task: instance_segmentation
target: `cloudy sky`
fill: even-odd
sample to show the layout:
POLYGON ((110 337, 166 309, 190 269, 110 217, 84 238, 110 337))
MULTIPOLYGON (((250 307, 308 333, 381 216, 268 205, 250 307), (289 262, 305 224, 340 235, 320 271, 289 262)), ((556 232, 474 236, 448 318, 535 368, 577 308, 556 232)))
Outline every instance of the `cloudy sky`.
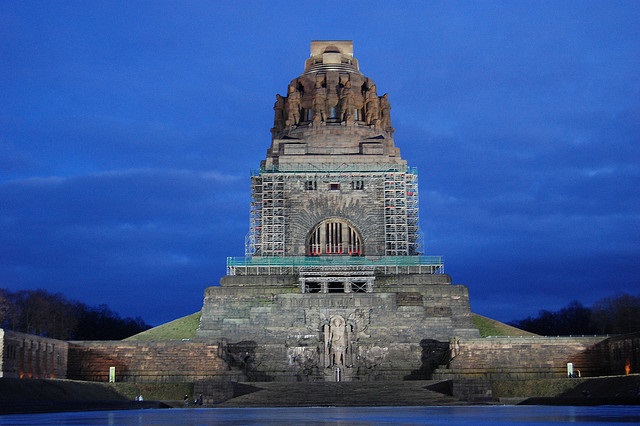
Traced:
POLYGON ((225 271, 226 256, 242 256, 248 224, 250 170, 258 166, 269 145, 275 93, 285 94, 288 82, 302 72, 312 39, 352 39, 362 73, 375 80, 379 93, 389 92, 396 143, 410 164, 419 168, 421 215, 426 254, 442 255, 454 282, 468 285, 473 311, 505 322, 537 314, 540 309, 556 310, 577 299, 586 305, 617 292, 640 293, 640 1, 416 1, 292 3, 275 1, 6 1, 0 1, 0 288, 14 290, 43 288, 92 305, 105 303, 124 316, 140 316, 153 326, 200 310, 204 288, 216 284, 225 271))

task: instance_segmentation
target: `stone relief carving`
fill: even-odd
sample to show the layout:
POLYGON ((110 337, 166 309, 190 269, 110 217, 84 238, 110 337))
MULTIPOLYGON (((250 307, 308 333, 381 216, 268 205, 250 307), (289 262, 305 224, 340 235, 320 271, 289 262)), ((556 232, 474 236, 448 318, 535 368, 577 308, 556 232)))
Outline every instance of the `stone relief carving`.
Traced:
POLYGON ((325 315, 321 311, 311 309, 307 309, 305 312, 305 324, 308 330, 315 333, 322 330, 323 325, 328 322, 325 315))
MULTIPOLYGON (((353 354, 355 349, 354 346, 360 338, 366 338, 371 336, 366 332, 370 323, 370 314, 369 310, 363 309, 357 309, 345 314, 334 314, 330 316, 326 313, 313 309, 305 310, 305 323, 308 330, 320 333, 320 342, 322 346, 318 348, 318 352, 323 354, 323 363, 325 368, 329 368, 335 366, 351 367, 354 363, 353 354)), ((305 346, 308 344, 303 345, 299 344, 295 346, 305 346)), ((299 359, 302 354, 298 354, 299 359)), ((308 361, 309 358, 304 358, 308 361)))
POLYGON ((382 364, 385 360, 387 356, 388 351, 388 347, 371 346, 373 347, 359 347, 357 353, 360 366, 367 369, 371 369, 382 364))
POLYGON ((366 338, 371 337, 367 332, 368 327, 370 323, 370 311, 358 309, 349 315, 348 323, 354 324, 354 328, 356 333, 356 338, 366 338))
POLYGON ((314 348, 299 346, 301 347, 291 347, 287 348, 287 353, 289 365, 303 372, 303 374, 310 374, 318 368, 319 358, 318 350, 314 348))

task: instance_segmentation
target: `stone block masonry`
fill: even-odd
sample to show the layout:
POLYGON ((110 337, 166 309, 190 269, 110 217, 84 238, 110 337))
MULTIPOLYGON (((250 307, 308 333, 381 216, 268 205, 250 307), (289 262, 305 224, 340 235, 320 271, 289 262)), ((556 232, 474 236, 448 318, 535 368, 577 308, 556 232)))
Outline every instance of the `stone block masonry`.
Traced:
POLYGON ((0 377, 13 378, 65 378, 67 373, 67 342, 23 333, 0 329, 0 377))
POLYGON ((548 377, 556 378, 567 377, 567 362, 574 362, 574 369, 580 369, 582 376, 595 376, 602 363, 603 359, 596 345, 606 339, 601 337, 502 337, 460 340, 452 350, 452 358, 449 363, 449 368, 437 370, 435 376, 440 379, 456 377, 475 379, 524 379, 548 377))
POLYGON ((460 285, 452 285, 448 275, 415 274, 402 277, 392 276, 379 276, 379 286, 369 293, 301 293, 294 277, 260 277, 226 276, 219 287, 209 287, 206 291, 200 327, 195 338, 204 342, 220 342, 225 340, 230 344, 221 350, 225 359, 234 359, 235 364, 254 380, 297 381, 327 380, 332 371, 330 338, 332 318, 343 318, 348 336, 342 362, 341 379, 361 381, 414 378, 430 378, 431 372, 445 356, 450 336, 473 338, 480 334, 472 325, 467 288, 460 285))
POLYGON ((607 363, 605 337, 504 337, 458 340, 451 341, 451 358, 447 367, 436 369, 433 375, 433 379, 452 380, 454 396, 466 401, 492 401, 492 382, 567 377, 567 363, 574 363, 574 373, 579 370, 581 376, 596 376, 607 363))
POLYGON ((214 377, 224 378, 228 368, 226 363, 219 357, 218 346, 201 342, 177 341, 139 342, 107 341, 69 342, 68 379, 96 381, 108 381, 110 367, 116 367, 116 381, 133 382, 189 382, 214 377))

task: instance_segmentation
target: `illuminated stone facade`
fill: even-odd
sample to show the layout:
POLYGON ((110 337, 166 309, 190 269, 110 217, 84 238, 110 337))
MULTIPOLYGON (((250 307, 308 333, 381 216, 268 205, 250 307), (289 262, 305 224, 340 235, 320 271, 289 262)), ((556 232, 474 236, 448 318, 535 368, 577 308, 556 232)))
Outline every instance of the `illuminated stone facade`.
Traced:
POLYGON ((452 284, 440 257, 420 255, 418 220, 418 183, 416 170, 407 166, 394 142, 388 95, 379 95, 374 81, 361 73, 350 41, 314 41, 302 74, 288 83, 286 96, 276 95, 271 144, 258 172, 252 173, 251 217, 245 257, 228 260, 228 275, 216 286, 207 288, 197 338, 220 343, 222 356, 232 365, 242 369, 250 380, 318 380, 331 381, 427 378, 447 354, 451 337, 478 338, 478 331, 472 324, 467 287, 452 284))

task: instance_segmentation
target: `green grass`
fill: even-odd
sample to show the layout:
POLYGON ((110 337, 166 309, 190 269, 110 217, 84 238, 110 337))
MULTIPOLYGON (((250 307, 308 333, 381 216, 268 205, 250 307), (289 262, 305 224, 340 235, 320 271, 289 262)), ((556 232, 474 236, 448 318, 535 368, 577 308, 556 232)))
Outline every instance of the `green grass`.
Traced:
POLYGON ((195 313, 172 321, 150 329, 132 336, 123 340, 128 341, 152 341, 175 340, 191 339, 195 337, 196 328, 198 328, 201 315, 200 311, 195 313))
POLYGON ((473 314, 473 324, 479 329, 481 337, 496 336, 504 336, 519 337, 536 336, 535 334, 516 328, 500 322, 477 314, 473 314))

